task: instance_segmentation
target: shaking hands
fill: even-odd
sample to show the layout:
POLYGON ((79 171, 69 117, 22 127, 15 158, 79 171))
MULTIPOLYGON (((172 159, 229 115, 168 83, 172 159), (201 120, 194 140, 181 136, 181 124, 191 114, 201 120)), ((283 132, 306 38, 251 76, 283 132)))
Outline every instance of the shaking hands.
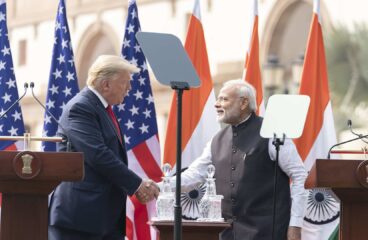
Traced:
POLYGON ((141 184, 135 194, 137 198, 141 203, 145 204, 153 199, 158 197, 159 193, 159 189, 158 185, 154 182, 152 180, 148 179, 149 180, 143 180, 141 184))

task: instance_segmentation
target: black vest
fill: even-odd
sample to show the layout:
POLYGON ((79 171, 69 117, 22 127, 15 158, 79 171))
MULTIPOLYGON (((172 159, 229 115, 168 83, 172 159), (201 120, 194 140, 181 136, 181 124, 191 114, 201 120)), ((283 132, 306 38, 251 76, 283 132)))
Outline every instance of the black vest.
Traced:
MULTIPOLYGON (((270 240, 272 233, 272 220, 274 173, 275 162, 271 160, 269 156, 268 145, 269 139, 265 139, 260 136, 260 131, 262 119, 253 113, 248 120, 237 126, 228 126, 221 130, 214 138, 211 145, 212 161, 216 168, 215 179, 216 177, 217 194, 223 195, 222 210, 223 217, 227 220, 232 219, 233 223, 232 228, 226 229, 221 235, 221 240, 270 240)), ((276 219, 275 231, 277 240, 285 240, 290 218, 290 209, 291 205, 289 179, 287 175, 279 168, 277 192, 276 219)))

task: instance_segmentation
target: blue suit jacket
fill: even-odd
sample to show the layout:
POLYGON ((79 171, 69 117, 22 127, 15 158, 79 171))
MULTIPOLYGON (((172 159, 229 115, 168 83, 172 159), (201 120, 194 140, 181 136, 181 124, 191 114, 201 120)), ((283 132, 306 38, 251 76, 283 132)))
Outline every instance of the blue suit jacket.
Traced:
MULTIPOLYGON (((98 98, 91 90, 85 88, 73 98, 68 103, 64 108, 63 113, 60 119, 60 123, 63 129, 58 130, 61 135, 67 136, 71 143, 73 151, 83 152, 85 172, 84 180, 79 182, 62 182, 55 190, 50 200, 49 213, 49 223, 52 225, 95 234, 102 235, 116 228, 117 224, 125 235, 125 210, 127 194, 132 195, 138 188, 142 180, 135 173, 128 169, 127 158, 124 144, 119 141, 117 133, 111 120, 107 112, 98 98)), ((58 151, 65 151, 66 147, 65 142, 58 145, 58 151)))

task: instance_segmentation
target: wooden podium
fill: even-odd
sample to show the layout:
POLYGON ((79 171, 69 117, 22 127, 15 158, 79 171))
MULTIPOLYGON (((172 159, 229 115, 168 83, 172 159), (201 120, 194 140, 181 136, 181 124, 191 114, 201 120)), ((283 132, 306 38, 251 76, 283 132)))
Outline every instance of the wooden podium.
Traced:
POLYGON ((306 188, 331 188, 341 201, 340 232, 339 230, 340 240, 364 240, 368 239, 368 229, 367 225, 368 219, 368 161, 356 160, 326 160, 318 159, 311 170, 305 184, 306 188))
POLYGON ((34 152, 26 151, 22 152, 14 151, 0 151, 0 192, 2 192, 1 223, 1 240, 48 240, 48 194, 62 181, 77 181, 82 179, 84 175, 83 157, 83 153, 67 152, 34 152))
MULTIPOLYGON (((182 225, 182 240, 215 240, 219 239, 219 235, 221 231, 222 231, 226 228, 231 227, 231 224, 227 222, 205 222, 189 221, 183 220, 182 225)), ((160 240, 172 240, 174 236, 174 221, 160 221, 152 221, 148 223, 155 227, 159 231, 160 235, 160 240)))

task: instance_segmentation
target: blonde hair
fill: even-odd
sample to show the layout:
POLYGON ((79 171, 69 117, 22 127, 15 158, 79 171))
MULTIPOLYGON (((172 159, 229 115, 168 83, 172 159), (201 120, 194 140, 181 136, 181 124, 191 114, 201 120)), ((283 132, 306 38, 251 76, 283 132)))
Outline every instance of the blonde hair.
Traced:
POLYGON ((243 80, 238 79, 236 80, 231 80, 224 83, 223 86, 224 87, 228 88, 229 87, 234 87, 237 91, 239 97, 247 97, 249 101, 249 109, 253 111, 256 111, 257 109, 256 98, 256 92, 253 86, 247 82, 243 80))
POLYGON ((100 55, 91 66, 88 72, 87 85, 92 87, 96 87, 101 81, 105 79, 110 80, 114 78, 118 74, 122 72, 126 71, 130 74, 139 72, 140 70, 139 68, 130 63, 126 60, 120 57, 113 55, 100 55))

